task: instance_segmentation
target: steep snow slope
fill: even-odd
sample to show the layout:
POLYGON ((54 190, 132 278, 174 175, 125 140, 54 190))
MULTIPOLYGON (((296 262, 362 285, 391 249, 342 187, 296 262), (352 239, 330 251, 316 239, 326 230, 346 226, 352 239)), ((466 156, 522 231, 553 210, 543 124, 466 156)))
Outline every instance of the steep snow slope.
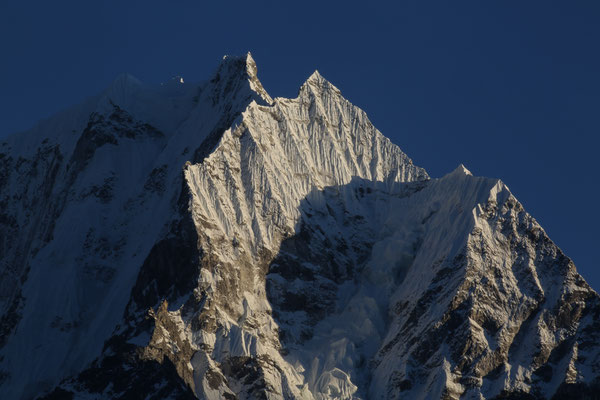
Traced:
POLYGON ((172 315, 188 327, 194 318, 215 320, 215 324, 203 330, 201 337, 189 344, 194 348, 212 352, 207 361, 191 361, 196 375, 195 388, 202 396, 211 397, 212 389, 217 389, 221 396, 233 385, 241 388, 240 379, 229 376, 217 364, 231 363, 245 357, 259 357, 256 367, 264 374, 265 385, 272 387, 274 393, 288 393, 292 396, 312 397, 297 370, 281 357, 277 323, 272 317, 265 284, 265 275, 273 258, 278 252, 281 241, 295 234, 301 214, 300 204, 311 191, 348 184, 357 176, 391 186, 398 182, 428 178, 423 170, 414 166, 402 152, 371 125, 364 113, 342 98, 338 89, 326 81, 316 72, 303 84, 297 99, 275 99, 273 106, 262 106, 252 103, 243 114, 239 123, 224 133, 217 148, 203 163, 187 166, 186 175, 192 197, 190 206, 203 250, 211 256, 211 265, 202 271, 199 288, 201 295, 197 312, 186 316, 172 315), (223 376, 223 384, 212 388, 206 370, 223 376))
MULTIPOLYGON (((598 349, 598 296, 576 272, 574 265, 548 238, 540 226, 529 216, 503 183, 496 180, 472 177, 462 166, 446 177, 430 182, 427 188, 395 205, 395 209, 409 208, 415 225, 420 225, 420 234, 411 235, 419 244, 414 247, 412 263, 404 279, 389 298, 389 325, 381 346, 371 365, 373 372, 369 393, 371 398, 494 398, 509 392, 549 398, 559 391, 569 391, 567 384, 592 381, 598 377, 600 364, 598 349), (584 342, 585 354, 578 350, 584 342)), ((411 220, 410 216, 392 211, 390 225, 397 226, 411 220)))
POLYGON ((190 86, 177 80, 153 89, 124 74, 105 93, 2 145, 3 173, 0 177, 3 211, 0 221, 2 327, 0 395, 11 398, 31 398, 37 395, 83 398, 302 398, 306 399, 401 398, 493 398, 510 394, 546 398, 593 391, 600 373, 600 308, 598 295, 582 280, 573 266, 499 180, 474 177, 462 166, 441 179, 432 179, 371 125, 364 112, 343 99, 340 91, 316 72, 302 86, 296 99, 271 99, 258 80, 254 61, 250 57, 225 59, 210 82, 190 86))

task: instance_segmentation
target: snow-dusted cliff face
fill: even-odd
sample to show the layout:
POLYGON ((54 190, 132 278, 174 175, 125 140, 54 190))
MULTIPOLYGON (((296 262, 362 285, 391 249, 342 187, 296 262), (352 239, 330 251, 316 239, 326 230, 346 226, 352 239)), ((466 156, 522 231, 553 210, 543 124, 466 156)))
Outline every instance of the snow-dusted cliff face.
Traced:
POLYGON ((577 273, 572 262, 556 247, 500 180, 473 177, 462 165, 441 179, 432 179, 374 127, 363 112, 343 98, 340 91, 316 72, 302 86, 296 99, 271 98, 259 81, 252 56, 225 58, 210 81, 192 86, 177 78, 158 87, 147 86, 127 75, 120 76, 105 92, 0 144, 0 398, 102 398, 299 399, 558 398, 595 393, 600 375, 600 298, 577 273))

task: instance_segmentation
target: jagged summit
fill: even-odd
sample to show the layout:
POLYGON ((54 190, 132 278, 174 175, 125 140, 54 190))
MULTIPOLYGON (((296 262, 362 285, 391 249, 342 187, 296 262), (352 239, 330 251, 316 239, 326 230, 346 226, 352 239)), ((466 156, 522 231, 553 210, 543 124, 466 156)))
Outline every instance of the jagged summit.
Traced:
POLYGON ((240 84, 235 82, 248 83, 251 90, 259 95, 258 102, 270 105, 273 101, 262 85, 258 78, 256 64, 250 52, 245 56, 224 56, 222 61, 211 81, 215 82, 221 80, 228 82, 224 89, 229 90, 234 86, 240 84))
POLYGON ((312 82, 319 83, 325 81, 325 78, 320 74, 318 70, 315 70, 309 77, 306 81, 308 83, 312 82))
POLYGON ((319 98, 324 92, 329 92, 333 93, 337 95, 341 95, 341 91, 321 75, 318 70, 315 70, 303 84, 299 91, 300 95, 307 93, 313 93, 319 98))
POLYGON ((248 75, 252 78, 257 78, 257 67, 255 62, 251 54, 251 52, 248 52, 245 59, 246 59, 246 63, 248 75))
POLYGON ((372 125, 365 112, 344 99, 339 90, 315 71, 302 86, 298 98, 272 100, 258 79, 256 65, 250 53, 242 57, 225 57, 210 80, 199 84, 184 83, 158 88, 120 77, 106 92, 39 125, 26 136, 15 136, 0 147, 0 397, 13 399, 58 398, 198 398, 203 399, 246 398, 326 400, 341 399, 430 399, 565 398, 597 394, 600 374, 600 298, 500 180, 472 176, 463 165, 435 180, 372 125))

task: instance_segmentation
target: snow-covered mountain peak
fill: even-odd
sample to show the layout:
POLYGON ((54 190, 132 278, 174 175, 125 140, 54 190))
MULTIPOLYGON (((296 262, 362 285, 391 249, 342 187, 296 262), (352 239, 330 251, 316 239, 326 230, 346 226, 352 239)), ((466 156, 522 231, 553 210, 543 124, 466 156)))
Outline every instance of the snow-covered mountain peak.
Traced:
POLYGON ((311 93, 318 97, 319 97, 324 93, 334 94, 337 95, 341 95, 341 91, 321 75, 318 70, 315 70, 303 84, 300 89, 300 96, 311 93))
POLYGON ((223 89, 230 90, 241 83, 247 82, 251 91, 259 95, 255 100, 259 103, 268 104, 272 104, 273 100, 264 88, 258 78, 257 67, 255 62, 250 52, 243 56, 224 56, 223 60, 218 68, 216 73, 211 82, 215 83, 221 81, 227 82, 223 89))
POLYGON ((461 163, 450 173, 446 176, 472 176, 472 173, 461 163))
POLYGON ((118 74, 106 90, 116 90, 124 88, 128 86, 139 86, 143 85, 142 82, 133 75, 127 72, 122 73, 118 74))
POLYGON ((128 115, 136 119, 146 121, 160 129, 172 130, 174 125, 170 120, 179 120, 184 117, 181 113, 187 113, 189 109, 184 103, 191 103, 191 86, 183 83, 180 77, 174 77, 164 84, 157 85, 145 84, 129 73, 122 73, 97 97, 94 106, 93 113, 105 116, 110 116, 118 109, 124 110, 128 115), (170 117, 166 116, 167 111, 176 114, 170 117), (188 98, 182 101, 183 96, 188 98))
POLYGON ((250 51, 248 52, 245 57, 246 62, 246 66, 248 74, 251 78, 257 78, 257 67, 255 61, 252 56, 250 51))
POLYGON ((577 273, 573 264, 552 242, 500 180, 474 177, 462 164, 442 178, 433 179, 372 125, 365 112, 351 103, 316 70, 305 82, 296 98, 272 100, 259 81, 256 64, 250 53, 240 57, 225 56, 210 79, 198 85, 174 81, 163 85, 144 85, 127 73, 118 77, 103 93, 0 145, 0 398, 28 399, 47 392, 50 398, 248 398, 325 400, 342 399, 493 399, 525 393, 548 398, 562 390, 592 391, 593 378, 600 376, 600 299, 577 273))
POLYGON ((314 82, 324 81, 325 79, 320 73, 318 70, 315 70, 309 77, 306 82, 311 82, 316 81, 314 82))
POLYGON ((117 104, 126 103, 134 94, 136 92, 142 89, 144 85, 141 81, 129 73, 122 73, 118 75, 104 91, 101 96, 104 98, 108 99, 117 104))

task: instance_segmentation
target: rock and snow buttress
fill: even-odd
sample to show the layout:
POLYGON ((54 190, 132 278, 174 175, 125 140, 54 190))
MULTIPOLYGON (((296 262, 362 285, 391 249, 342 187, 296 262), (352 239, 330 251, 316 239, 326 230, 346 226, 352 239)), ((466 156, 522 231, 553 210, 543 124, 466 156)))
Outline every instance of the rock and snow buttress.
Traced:
POLYGON ((146 85, 124 74, 102 93, 0 143, 0 397, 8 399, 418 399, 597 398, 600 388, 600 298, 500 180, 472 176, 463 165, 442 178, 432 179, 372 125, 364 112, 343 98, 339 90, 315 71, 293 99, 271 98, 258 79, 256 66, 250 54, 244 57, 225 57, 210 80, 194 85, 177 78, 159 86, 146 85))

